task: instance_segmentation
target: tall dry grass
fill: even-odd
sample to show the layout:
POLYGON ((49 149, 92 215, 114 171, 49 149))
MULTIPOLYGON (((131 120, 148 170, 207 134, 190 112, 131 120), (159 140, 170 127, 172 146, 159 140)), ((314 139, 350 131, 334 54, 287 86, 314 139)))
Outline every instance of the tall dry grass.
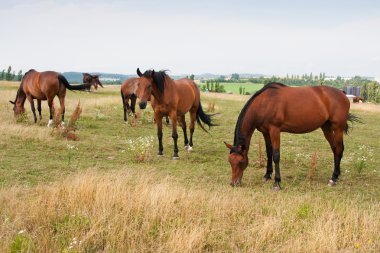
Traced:
POLYGON ((19 186, 0 190, 0 253, 16 249, 32 252, 354 252, 378 252, 380 248, 378 240, 380 229, 380 203, 361 203, 360 198, 348 200, 340 200, 338 196, 330 201, 307 192, 297 196, 267 191, 252 192, 243 188, 236 189, 223 187, 210 189, 206 187, 189 188, 173 183, 171 178, 161 179, 152 172, 138 172, 127 169, 123 172, 102 173, 90 171, 76 175, 60 182, 34 187, 19 186))

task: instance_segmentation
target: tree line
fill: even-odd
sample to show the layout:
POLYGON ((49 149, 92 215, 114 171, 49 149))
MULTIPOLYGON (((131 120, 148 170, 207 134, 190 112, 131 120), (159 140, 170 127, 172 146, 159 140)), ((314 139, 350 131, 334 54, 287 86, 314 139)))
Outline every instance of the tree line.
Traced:
POLYGON ((23 74, 22 70, 19 70, 17 74, 17 76, 14 70, 13 71, 11 66, 9 66, 7 70, 3 69, 0 74, 0 80, 13 81, 21 81, 23 76, 23 74))

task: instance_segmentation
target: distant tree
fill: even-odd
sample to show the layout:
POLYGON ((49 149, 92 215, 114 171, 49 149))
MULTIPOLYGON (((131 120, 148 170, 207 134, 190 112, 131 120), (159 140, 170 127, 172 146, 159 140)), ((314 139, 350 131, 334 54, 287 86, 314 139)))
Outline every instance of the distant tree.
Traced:
POLYGON ((21 81, 23 76, 22 71, 21 69, 18 73, 17 77, 17 81, 21 81))
POLYGON ((189 78, 192 80, 194 80, 195 77, 194 74, 191 74, 189 78))
POLYGON ((12 78, 11 79, 12 81, 16 81, 16 75, 14 70, 12 73, 12 78))
POLYGON ((361 87, 360 91, 360 95, 366 102, 368 99, 368 88, 367 84, 365 84, 361 87))
POLYGON ((4 80, 5 78, 5 69, 3 69, 0 75, 0 80, 4 80))
POLYGON ((239 80, 239 78, 240 78, 238 73, 234 73, 231 75, 231 79, 235 80, 239 80))
POLYGON ((242 94, 242 91, 243 89, 241 85, 239 88, 239 94, 242 94))
POLYGON ((12 75, 11 70, 12 72, 12 68, 13 67, 9 66, 6 74, 6 79, 7 81, 11 81, 12 79, 12 75))

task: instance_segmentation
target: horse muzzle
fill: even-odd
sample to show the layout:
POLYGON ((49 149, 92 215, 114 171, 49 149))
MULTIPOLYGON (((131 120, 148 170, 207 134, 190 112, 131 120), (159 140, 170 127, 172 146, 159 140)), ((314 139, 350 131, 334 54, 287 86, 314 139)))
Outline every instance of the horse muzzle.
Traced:
POLYGON ((147 105, 147 102, 140 102, 139 105, 140 110, 141 109, 145 109, 147 105))

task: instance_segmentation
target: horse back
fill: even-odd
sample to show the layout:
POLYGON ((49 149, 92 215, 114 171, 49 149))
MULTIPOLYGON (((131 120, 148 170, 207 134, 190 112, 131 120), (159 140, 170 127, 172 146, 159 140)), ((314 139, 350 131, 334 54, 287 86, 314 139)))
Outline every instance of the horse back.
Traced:
POLYGON ((24 92, 28 95, 32 95, 31 96, 36 99, 45 100, 49 97, 53 97, 61 91, 59 90, 65 90, 65 87, 60 87, 59 83, 58 78, 59 73, 51 71, 40 72, 36 71, 29 72, 22 80, 24 92))
POLYGON ((175 81, 175 90, 178 101, 178 106, 177 110, 183 112, 181 113, 185 113, 188 111, 192 108, 196 108, 199 106, 200 100, 200 93, 198 88, 194 82, 193 80, 187 78, 183 78, 175 81))
POLYGON ((345 124, 348 115, 349 107, 349 102, 343 92, 335 88, 324 86, 300 87, 290 87, 286 86, 272 89, 269 89, 257 98, 259 99, 252 104, 256 104, 256 108, 255 113, 257 118, 261 120, 261 124, 274 125, 281 129, 281 131, 295 133, 304 133, 312 131, 318 128, 328 121, 338 124, 345 124))

